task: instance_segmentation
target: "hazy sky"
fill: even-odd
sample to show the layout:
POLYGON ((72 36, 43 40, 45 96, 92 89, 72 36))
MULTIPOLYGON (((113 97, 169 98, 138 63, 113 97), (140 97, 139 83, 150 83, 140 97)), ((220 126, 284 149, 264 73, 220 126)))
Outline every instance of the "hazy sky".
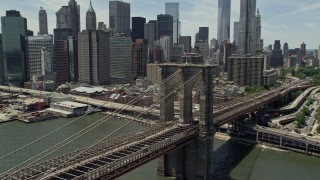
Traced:
MULTIPOLYGON (((308 49, 317 48, 320 43, 318 36, 320 32, 320 21, 319 16, 320 6, 320 2, 316 0, 257 0, 257 8, 259 8, 262 16, 262 36, 265 42, 265 47, 269 44, 273 44, 274 40, 280 39, 282 45, 287 41, 290 48, 300 47, 301 42, 305 42, 308 49)), ((157 14, 164 14, 165 10, 164 6, 165 2, 180 2, 180 13, 182 25, 182 35, 190 35, 194 40, 194 36, 197 31, 199 26, 210 26, 210 38, 216 38, 217 34, 217 12, 218 0, 123 0, 131 4, 131 17, 138 16, 144 17, 148 20, 155 19, 157 14)), ((22 15, 28 19, 28 29, 32 29, 36 35, 38 31, 38 12, 41 6, 47 10, 49 26, 49 33, 51 33, 55 27, 56 21, 55 13, 62 5, 67 5, 69 0, 1 0, 0 3, 1 16, 5 16, 5 11, 12 9, 20 11, 22 15)), ((108 10, 108 0, 92 0, 93 6, 97 15, 97 21, 102 21, 109 25, 108 10)), ((239 20, 240 6, 240 0, 232 0, 231 25, 231 39, 233 39, 233 22, 239 20)), ((89 5, 89 0, 77 0, 81 8, 81 25, 83 30, 85 24, 85 14, 89 5)))

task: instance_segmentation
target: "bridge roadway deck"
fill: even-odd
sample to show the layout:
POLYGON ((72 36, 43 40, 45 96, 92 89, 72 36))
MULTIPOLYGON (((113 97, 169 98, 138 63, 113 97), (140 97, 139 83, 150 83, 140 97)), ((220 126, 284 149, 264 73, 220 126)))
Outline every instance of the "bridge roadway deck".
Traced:
POLYGON ((278 144, 280 148, 287 149, 295 151, 313 155, 320 156, 320 141, 316 139, 309 137, 302 136, 298 134, 291 133, 281 130, 276 129, 257 126, 253 129, 257 132, 257 138, 256 136, 257 141, 267 142, 269 143, 278 144))
POLYGON ((66 155, 34 165, 31 167, 20 170, 16 173, 0 177, 0 179, 54 179, 99 179, 97 178, 113 179, 129 171, 177 148, 191 142, 193 138, 199 135, 199 130, 198 126, 188 125, 178 125, 170 123, 155 127, 152 127, 148 130, 125 136, 109 142, 100 144, 89 150, 82 153, 82 149, 66 155))
POLYGON ((252 112, 277 99, 281 97, 282 95, 292 91, 296 89, 304 89, 310 87, 310 85, 303 85, 299 86, 294 86, 287 88, 283 88, 277 89, 270 91, 264 92, 257 94, 253 97, 248 97, 244 99, 236 101, 231 105, 214 112, 214 123, 216 127, 219 127, 228 122, 248 113, 252 112))

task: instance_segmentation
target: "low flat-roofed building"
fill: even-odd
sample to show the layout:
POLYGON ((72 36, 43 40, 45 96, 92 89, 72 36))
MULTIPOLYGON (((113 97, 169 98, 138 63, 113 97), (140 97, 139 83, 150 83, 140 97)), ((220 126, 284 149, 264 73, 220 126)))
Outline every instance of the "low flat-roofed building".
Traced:
POLYGON ((72 94, 80 95, 90 97, 97 97, 97 96, 110 94, 111 91, 107 89, 100 87, 79 87, 77 88, 76 88, 72 90, 71 91, 72 94))
POLYGON ((86 104, 79 103, 70 101, 66 101, 62 102, 52 103, 50 105, 50 108, 46 110, 55 115, 56 115, 64 117, 73 117, 80 116, 86 113, 87 113, 90 108, 90 106, 86 104))

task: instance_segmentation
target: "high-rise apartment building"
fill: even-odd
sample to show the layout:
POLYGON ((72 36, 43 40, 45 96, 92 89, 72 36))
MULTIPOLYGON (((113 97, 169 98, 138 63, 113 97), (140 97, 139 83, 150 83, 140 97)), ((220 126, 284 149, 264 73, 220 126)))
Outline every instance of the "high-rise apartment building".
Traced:
POLYGON ((184 51, 187 53, 191 53, 192 48, 191 45, 191 36, 180 36, 179 44, 182 44, 184 47, 184 51))
POLYGON ((133 81, 132 72, 132 41, 131 37, 117 36, 110 38, 110 73, 111 83, 116 84, 130 83, 133 81))
POLYGON ((166 14, 159 14, 161 15, 157 15, 157 19, 159 31, 159 38, 161 38, 161 36, 170 36, 172 41, 173 33, 173 16, 166 14))
POLYGON ((264 61, 264 57, 262 56, 251 56, 245 55, 247 56, 233 56, 229 57, 228 62, 228 70, 227 68, 228 76, 228 80, 240 86, 262 86, 263 84, 263 79, 264 61))
POLYGON ((256 0, 241 0, 240 19, 240 34, 239 49, 239 53, 240 55, 244 55, 248 54, 255 55, 256 53, 256 14, 255 16, 256 10, 256 0))
POLYGON ((126 34, 126 36, 130 36, 131 35, 130 26, 131 15, 130 14, 130 4, 122 1, 111 0, 113 1, 109 1, 109 18, 110 28, 113 32, 121 34, 122 33, 126 34))
POLYGON ((270 59, 270 66, 274 68, 283 67, 284 63, 284 58, 282 52, 280 41, 281 40, 276 40, 274 45, 273 48, 272 53, 270 59))
POLYGON ((225 40, 230 41, 230 25, 231 7, 231 0, 219 0, 218 3, 218 33, 217 31, 218 37, 218 43, 221 45, 223 45, 225 40))
POLYGON ((239 21, 235 21, 234 24, 233 40, 237 46, 239 45, 240 37, 240 22, 239 21))
POLYGON ((50 35, 44 35, 42 36, 27 36, 26 39, 26 52, 27 72, 27 80, 33 79, 32 78, 32 76, 36 75, 35 76, 45 75, 47 74, 43 74, 43 68, 41 67, 45 67, 46 69, 50 69, 52 74, 53 64, 53 37, 50 35), (44 57, 46 61, 42 62, 44 57), (44 53, 44 49, 45 47, 45 51, 44 53), (46 55, 46 57, 43 56, 46 55))
POLYGON ((263 49, 263 40, 261 38, 261 16, 258 8, 256 18, 256 51, 262 53, 263 49))
POLYGON ((18 86, 22 85, 27 79, 26 67, 24 49, 25 36, 27 31, 27 20, 21 16, 20 11, 11 10, 6 12, 6 17, 1 17, 2 37, 3 58, 4 66, 4 80, 6 84, 12 84, 18 86))
POLYGON ((132 32, 131 34, 133 42, 135 42, 136 39, 143 39, 144 37, 144 24, 146 23, 146 19, 142 17, 132 17, 132 32))
POLYGON ((74 0, 70 0, 68 6, 62 6, 60 9, 56 14, 57 23, 56 26, 57 29, 65 29, 67 28, 72 29, 72 36, 77 37, 79 32, 80 32, 80 5, 77 5, 77 2, 74 0))
POLYGON ((90 0, 90 4, 86 14, 86 30, 96 30, 97 23, 96 20, 96 14, 92 6, 92 2, 90 0))
POLYGON ((144 39, 147 40, 148 46, 149 48, 154 46, 154 42, 156 39, 156 27, 155 23, 147 23, 145 24, 144 25, 144 39))
POLYGON ((48 34, 48 30, 47 15, 46 10, 45 10, 41 7, 39 11, 39 35, 43 35, 48 34))
POLYGON ((180 13, 180 4, 176 2, 166 2, 165 5, 165 14, 168 14, 172 16, 173 18, 173 33, 172 40, 173 38, 173 43, 179 43, 179 38, 181 34, 181 30, 180 13))
POLYGON ((209 27, 199 27, 199 41, 205 42, 209 42, 209 27))

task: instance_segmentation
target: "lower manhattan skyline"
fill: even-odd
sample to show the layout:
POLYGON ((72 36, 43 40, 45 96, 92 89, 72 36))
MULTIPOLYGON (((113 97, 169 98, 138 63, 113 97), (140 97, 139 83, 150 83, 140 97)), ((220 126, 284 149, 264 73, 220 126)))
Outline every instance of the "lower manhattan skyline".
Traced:
MULTIPOLYGON (((287 42, 290 47, 297 47, 303 42, 307 43, 307 49, 316 49, 319 44, 314 37, 316 29, 320 27, 320 22, 316 19, 318 11, 320 8, 320 3, 315 0, 309 0, 303 1, 293 0, 289 2, 284 0, 257 0, 257 6, 262 16, 262 36, 265 46, 273 44, 274 40, 278 39, 282 42, 287 42), (302 34, 301 38, 295 38, 297 34, 302 34)), ((131 17, 141 16, 149 20, 155 19, 157 14, 164 14, 165 2, 180 2, 181 29, 183 37, 186 35, 194 37, 198 29, 193 27, 208 26, 210 30, 208 39, 217 38, 218 5, 218 1, 212 1, 208 0, 196 1, 168 0, 159 2, 154 0, 147 1, 137 0, 127 0, 131 5, 131 17)), ((55 14, 62 5, 67 5, 68 1, 54 0, 55 1, 35 0, 15 1, 3 0, 0 4, 3 10, 7 10, 14 9, 20 11, 23 17, 27 18, 28 22, 28 28, 37 34, 39 30, 38 17, 38 12, 41 6, 47 11, 48 17, 48 26, 49 34, 53 34, 53 30, 56 26, 56 18, 55 14)), ((96 6, 97 22, 105 22, 109 28, 109 10, 107 1, 93 1, 96 6)), ((231 5, 231 34, 233 34, 233 21, 239 21, 240 11, 240 0, 232 0, 231 5)), ((85 29, 85 14, 90 1, 84 0, 77 0, 80 5, 81 18, 81 29, 85 29)), ((5 16, 4 11, 0 16, 5 16)), ((232 35, 230 40, 234 41, 232 35)))

